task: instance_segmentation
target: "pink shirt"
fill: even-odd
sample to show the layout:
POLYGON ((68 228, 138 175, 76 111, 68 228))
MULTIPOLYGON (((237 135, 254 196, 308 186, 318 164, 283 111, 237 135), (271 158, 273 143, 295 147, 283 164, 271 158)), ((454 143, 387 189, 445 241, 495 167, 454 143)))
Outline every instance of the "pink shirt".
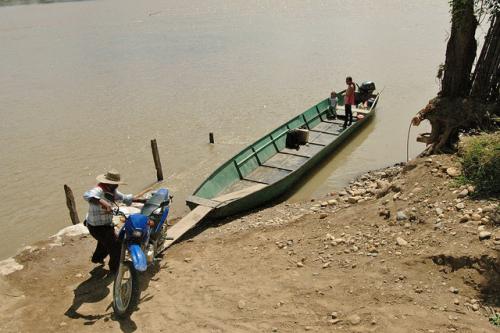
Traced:
POLYGON ((344 104, 348 104, 353 105, 355 104, 354 93, 354 84, 350 84, 349 87, 350 88, 352 88, 351 92, 348 96, 347 94, 347 90, 346 93, 345 100, 344 104))

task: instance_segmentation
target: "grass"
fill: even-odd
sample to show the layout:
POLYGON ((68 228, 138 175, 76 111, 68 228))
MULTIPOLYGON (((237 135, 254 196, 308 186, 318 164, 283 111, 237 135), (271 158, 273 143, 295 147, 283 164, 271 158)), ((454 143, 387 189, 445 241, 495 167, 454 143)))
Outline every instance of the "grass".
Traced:
POLYGON ((496 195, 500 194, 500 132, 493 133, 483 134, 464 138, 461 143, 459 149, 459 154, 461 158, 462 168, 462 177, 459 181, 475 185, 476 193, 480 195, 496 195))
POLYGON ((500 316, 497 312, 495 315, 490 317, 489 320, 491 324, 495 326, 500 327, 500 316))

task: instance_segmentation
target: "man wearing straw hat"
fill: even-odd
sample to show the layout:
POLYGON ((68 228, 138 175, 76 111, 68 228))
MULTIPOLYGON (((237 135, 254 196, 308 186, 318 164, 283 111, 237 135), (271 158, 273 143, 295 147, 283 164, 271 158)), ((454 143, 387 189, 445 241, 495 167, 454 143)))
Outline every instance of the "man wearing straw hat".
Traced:
POLYGON ((118 191, 117 187, 122 184, 125 184, 121 179, 120 173, 113 169, 96 177, 98 182, 97 186, 86 192, 83 197, 89 204, 89 210, 85 221, 90 233, 97 241, 97 245, 91 260, 94 263, 98 263, 103 264, 107 255, 110 256, 109 263, 110 273, 114 273, 118 269, 119 263, 121 246, 117 239, 113 224, 112 203, 108 200, 112 197, 114 201, 121 201, 127 205, 131 205, 133 201, 144 203, 145 199, 135 197, 131 194, 124 194, 118 191))

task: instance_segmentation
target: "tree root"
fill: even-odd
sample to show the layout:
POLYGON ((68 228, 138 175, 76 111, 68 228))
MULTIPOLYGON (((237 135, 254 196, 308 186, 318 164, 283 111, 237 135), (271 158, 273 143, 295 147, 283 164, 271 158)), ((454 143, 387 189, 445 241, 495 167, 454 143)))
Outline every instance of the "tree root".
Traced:
POLYGON ((412 122, 418 125, 422 120, 427 119, 431 124, 432 129, 430 134, 426 135, 424 140, 427 145, 426 149, 418 156, 426 156, 434 154, 447 153, 455 152, 458 139, 458 135, 461 130, 475 128, 482 128, 489 127, 488 120, 488 106, 481 104, 474 100, 458 98, 452 99, 440 97, 436 97, 430 101, 426 107, 419 112, 412 122))

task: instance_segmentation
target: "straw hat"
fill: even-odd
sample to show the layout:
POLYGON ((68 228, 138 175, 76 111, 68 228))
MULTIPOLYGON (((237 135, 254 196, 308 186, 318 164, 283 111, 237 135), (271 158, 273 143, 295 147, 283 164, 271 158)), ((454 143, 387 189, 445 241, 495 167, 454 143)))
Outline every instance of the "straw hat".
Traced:
POLYGON ((125 182, 121 181, 121 177, 119 172, 115 169, 111 169, 105 174, 98 175, 96 178, 97 181, 101 183, 116 185, 121 185, 126 184, 125 182))

